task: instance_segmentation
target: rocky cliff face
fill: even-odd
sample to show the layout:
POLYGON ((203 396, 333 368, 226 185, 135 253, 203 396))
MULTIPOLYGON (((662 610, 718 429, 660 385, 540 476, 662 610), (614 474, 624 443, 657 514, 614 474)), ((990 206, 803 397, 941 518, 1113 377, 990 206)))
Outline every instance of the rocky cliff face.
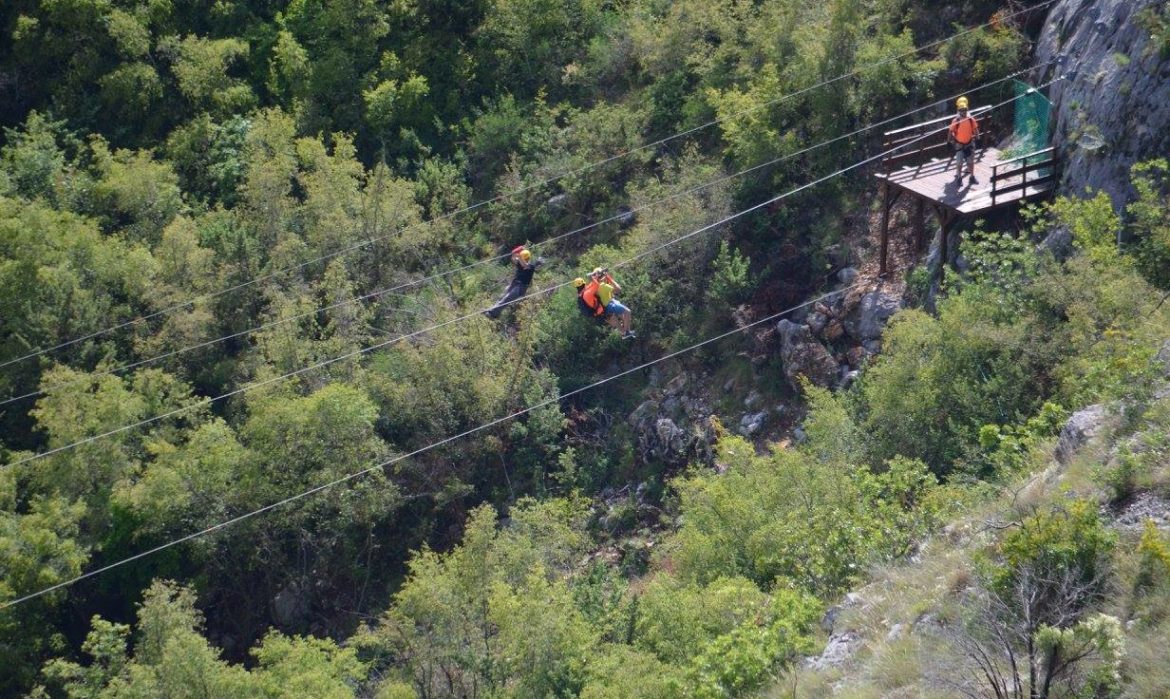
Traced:
POLYGON ((1072 73, 1070 79, 1055 84, 1048 90, 1053 104, 1054 141, 1064 159, 1063 191, 1069 194, 1082 193, 1086 187, 1107 192, 1119 210, 1131 197, 1128 168, 1134 163, 1170 152, 1170 61, 1160 55, 1141 16, 1164 4, 1164 0, 1062 0, 1053 7, 1045 23, 1035 54, 1038 66, 1063 56, 1063 63, 1048 71, 1072 73))

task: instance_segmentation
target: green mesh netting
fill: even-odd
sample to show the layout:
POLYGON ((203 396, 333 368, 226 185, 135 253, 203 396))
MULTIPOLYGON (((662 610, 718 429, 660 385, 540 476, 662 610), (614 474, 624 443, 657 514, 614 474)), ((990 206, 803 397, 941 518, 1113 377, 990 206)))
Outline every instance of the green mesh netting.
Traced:
POLYGON ((1030 153, 1047 147, 1049 140, 1049 124, 1050 102, 1042 93, 1023 82, 1013 80, 1016 99, 1015 103, 1015 116, 1012 149, 1019 155, 1030 153))

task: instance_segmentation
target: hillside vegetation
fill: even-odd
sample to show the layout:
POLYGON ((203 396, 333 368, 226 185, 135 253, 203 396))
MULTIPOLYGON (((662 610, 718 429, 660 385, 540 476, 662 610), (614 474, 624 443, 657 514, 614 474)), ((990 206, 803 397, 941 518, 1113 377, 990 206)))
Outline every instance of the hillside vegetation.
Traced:
MULTIPOLYGON (((720 225, 712 224, 800 185, 873 155, 881 142, 876 130, 804 149, 1027 67, 1040 13, 1009 14, 1040 3, 845 0, 13 0, 0 7, 0 696, 91 697, 377 697, 378 699, 824 696, 834 687, 873 697, 897 690, 954 696, 953 679, 1004 648, 1034 671, 1001 686, 1034 697, 1158 696, 1168 685, 1163 640, 1170 620, 1170 541, 1153 523, 1119 528, 1113 519, 1137 501, 1153 512, 1169 497, 1170 166, 1163 159, 1136 164, 1130 174, 1136 198, 1120 211, 1104 194, 1068 193, 963 233, 963 272, 936 276, 905 254, 894 280, 908 304, 848 385, 787 378, 768 323, 650 367, 630 370, 785 310, 838 287, 841 267, 866 267, 873 200, 866 171, 854 171, 720 225), (803 667, 827 641, 826 611, 865 584, 910 591, 830 614, 863 634, 914 624, 914 633, 876 640, 855 661, 863 669, 803 667), (569 280, 597 266, 614 269, 639 338, 625 341, 579 314, 569 280), (1111 418, 1099 444, 1052 469, 1047 456, 1068 418, 1088 404, 1111 418), (543 259, 530 295, 494 321, 482 316, 510 275, 506 252, 525 242, 543 259), (736 429, 742 407, 768 403, 767 428, 736 429), (1021 590, 1041 598, 1039 610, 1018 603, 1021 590), (1061 232, 1070 248, 1036 244, 1061 232)), ((984 103, 1010 98, 1006 83, 981 92, 984 103)))

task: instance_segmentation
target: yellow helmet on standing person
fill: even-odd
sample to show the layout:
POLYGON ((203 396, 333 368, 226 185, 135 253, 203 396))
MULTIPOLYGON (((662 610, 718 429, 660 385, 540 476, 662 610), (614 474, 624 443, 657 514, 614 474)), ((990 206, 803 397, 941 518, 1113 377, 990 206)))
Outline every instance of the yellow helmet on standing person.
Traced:
POLYGON ((966 110, 969 106, 969 102, 967 96, 962 96, 957 99, 956 103, 957 109, 962 110, 966 110))
POLYGON ((527 262, 531 259, 532 253, 526 248, 521 250, 518 254, 519 257, 522 261, 527 262))

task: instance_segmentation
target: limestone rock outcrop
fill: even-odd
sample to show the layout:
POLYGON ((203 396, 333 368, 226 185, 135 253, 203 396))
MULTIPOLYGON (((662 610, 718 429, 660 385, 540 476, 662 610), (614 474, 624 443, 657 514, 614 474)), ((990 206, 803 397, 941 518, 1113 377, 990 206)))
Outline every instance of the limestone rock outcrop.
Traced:
POLYGON ((1070 77, 1047 88, 1053 107, 1053 142, 1062 153, 1063 191, 1078 194, 1087 188, 1105 190, 1119 210, 1133 194, 1129 181, 1129 169, 1134 163, 1170 152, 1170 59, 1161 55, 1141 17, 1161 4, 1164 0, 1060 0, 1048 13, 1036 51, 1036 64, 1041 66, 1058 59, 1058 65, 1046 69, 1049 77, 1066 72, 1070 77))

